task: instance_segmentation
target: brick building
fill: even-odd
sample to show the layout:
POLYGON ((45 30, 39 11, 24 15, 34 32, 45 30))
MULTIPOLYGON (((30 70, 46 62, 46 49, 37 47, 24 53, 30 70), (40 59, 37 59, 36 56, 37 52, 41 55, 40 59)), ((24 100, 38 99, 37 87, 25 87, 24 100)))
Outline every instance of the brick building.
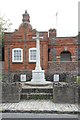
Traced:
MULTIPOLYGON (((34 69, 35 68, 36 58, 36 32, 37 30, 32 28, 32 26, 30 23, 30 17, 26 10, 24 14, 23 13, 22 23, 20 24, 19 29, 17 29, 13 32, 5 32, 4 35, 4 40, 5 58, 5 62, 4 66, 5 68, 5 72, 9 72, 26 71, 30 71, 34 69)), ((77 52, 78 44, 77 36, 73 37, 57 37, 57 33, 56 29, 49 29, 49 31, 39 31, 40 41, 40 45, 41 63, 42 69, 44 69, 47 73, 47 71, 53 73, 58 72, 62 70, 65 71, 76 71, 77 69, 77 52), (64 68, 64 70, 62 69, 64 68), (64 67, 65 66, 65 69, 64 67)))

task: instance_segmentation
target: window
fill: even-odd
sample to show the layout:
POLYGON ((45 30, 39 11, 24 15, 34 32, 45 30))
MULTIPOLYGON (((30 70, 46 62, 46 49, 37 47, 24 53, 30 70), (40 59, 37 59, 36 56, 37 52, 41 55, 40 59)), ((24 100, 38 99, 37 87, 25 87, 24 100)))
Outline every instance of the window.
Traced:
POLYGON ((12 62, 23 62, 23 49, 19 48, 16 48, 12 49, 12 62))
POLYGON ((36 62, 36 48, 30 48, 29 51, 29 62, 36 62))

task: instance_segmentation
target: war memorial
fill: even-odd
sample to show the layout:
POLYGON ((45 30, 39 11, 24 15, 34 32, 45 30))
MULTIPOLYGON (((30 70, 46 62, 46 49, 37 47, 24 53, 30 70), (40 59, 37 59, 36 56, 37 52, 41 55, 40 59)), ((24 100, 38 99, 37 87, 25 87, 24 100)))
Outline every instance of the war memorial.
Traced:
POLYGON ((33 29, 31 24, 30 23, 30 17, 26 10, 23 16, 22 23, 20 24, 19 29, 17 29, 13 32, 5 32, 4 35, 4 58, 5 58, 3 66, 3 70, 2 75, 3 73, 2 84, 2 102, 5 103, 17 103, 21 101, 22 100, 28 100, 35 99, 33 100, 41 99, 39 100, 45 99, 53 101, 55 103, 69 103, 74 104, 79 103, 79 92, 80 88, 77 79, 79 75, 78 68, 79 64, 78 51, 79 51, 78 47, 78 40, 80 35, 75 36, 71 37, 57 37, 57 30, 55 29, 51 29, 50 27, 49 31, 38 31, 35 29, 33 29))

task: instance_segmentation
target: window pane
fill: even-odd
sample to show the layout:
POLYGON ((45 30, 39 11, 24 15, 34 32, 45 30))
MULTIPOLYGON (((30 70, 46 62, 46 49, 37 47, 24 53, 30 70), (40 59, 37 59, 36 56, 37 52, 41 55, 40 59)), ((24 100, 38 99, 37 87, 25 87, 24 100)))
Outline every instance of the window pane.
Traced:
POLYGON ((32 49, 34 50, 30 50, 30 60, 33 61, 35 60, 36 62, 36 50, 32 49))

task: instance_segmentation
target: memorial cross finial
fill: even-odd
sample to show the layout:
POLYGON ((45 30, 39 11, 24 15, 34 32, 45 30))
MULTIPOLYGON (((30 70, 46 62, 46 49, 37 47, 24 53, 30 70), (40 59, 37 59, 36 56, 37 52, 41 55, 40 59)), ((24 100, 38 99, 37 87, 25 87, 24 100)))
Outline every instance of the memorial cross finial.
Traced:
POLYGON ((39 38, 39 32, 36 32, 36 38, 39 38))

